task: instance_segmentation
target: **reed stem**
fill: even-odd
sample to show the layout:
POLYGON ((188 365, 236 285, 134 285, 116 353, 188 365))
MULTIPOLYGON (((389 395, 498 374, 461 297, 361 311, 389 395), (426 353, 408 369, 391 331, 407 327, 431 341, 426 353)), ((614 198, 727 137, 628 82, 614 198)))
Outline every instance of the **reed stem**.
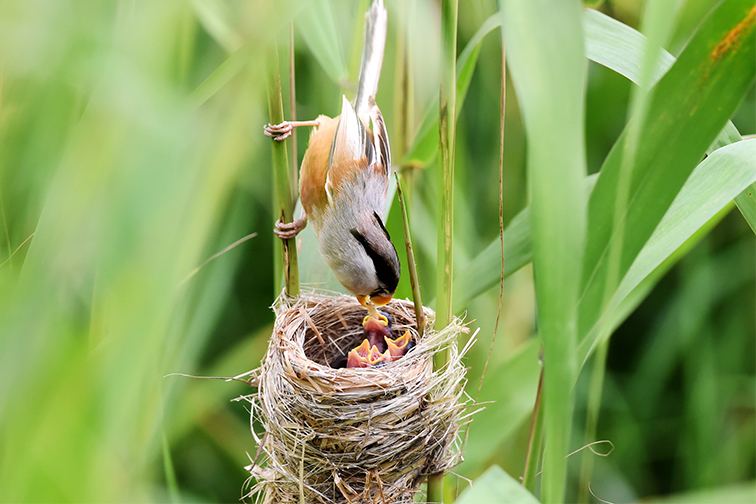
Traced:
MULTIPOLYGON (((453 241, 453 207, 454 168, 456 116, 456 60, 458 0, 442 0, 441 32, 442 42, 439 113, 439 136, 442 179, 440 198, 440 214, 439 218, 437 260, 439 265, 438 269, 437 284, 436 328, 440 330, 451 322, 452 313, 453 241)), ((428 487, 428 502, 443 503, 443 472, 429 476, 428 487)), ((448 349, 435 355, 434 366, 437 371, 448 362, 449 354, 448 349)))
POLYGON ((412 245, 408 214, 404 199, 402 186, 400 181, 399 174, 395 172, 395 176, 397 184, 397 193, 402 215, 404 229, 405 243, 407 254, 407 260, 410 278, 410 283, 412 291, 418 329, 418 335, 422 338, 425 327, 425 319, 418 278, 414 251, 412 245))
MULTIPOLYGON (((273 152, 275 197, 274 214, 284 222, 292 222, 296 191, 296 178, 291 177, 286 144, 275 140, 271 140, 273 152)), ((284 121, 284 117, 280 78, 277 43, 275 44, 268 55, 268 101, 270 120, 270 124, 279 124, 284 121)), ((283 240, 281 245, 283 264, 276 271, 276 278, 280 278, 283 269, 285 291, 288 296, 295 297, 300 294, 300 290, 296 244, 296 238, 283 240)), ((277 250, 280 245, 276 244, 277 250)))
MULTIPOLYGON (((294 23, 290 23, 289 44, 289 59, 288 63, 289 77, 289 90, 290 114, 289 112, 290 121, 297 121, 296 106, 295 51, 294 42, 294 23)), ((294 128, 290 138, 291 150, 290 181, 294 182, 292 189, 292 197, 294 202, 294 206, 296 206, 297 193, 298 167, 297 140, 297 128, 294 128)))

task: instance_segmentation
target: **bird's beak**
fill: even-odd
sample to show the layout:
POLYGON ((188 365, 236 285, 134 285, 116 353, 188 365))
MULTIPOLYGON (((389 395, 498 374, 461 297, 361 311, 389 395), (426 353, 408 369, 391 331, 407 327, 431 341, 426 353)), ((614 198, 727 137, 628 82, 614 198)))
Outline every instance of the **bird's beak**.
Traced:
POLYGON ((388 321, 387 317, 376 311, 377 317, 372 314, 367 315, 363 320, 362 324, 365 330, 368 331, 372 330, 375 331, 381 331, 388 326, 388 321))
POLYGON ((388 362, 392 361, 390 355, 387 351, 382 354, 375 346, 370 347, 367 339, 364 339, 361 345, 351 350, 348 355, 347 364, 347 368, 365 368, 372 367, 384 361, 388 362))
POLYGON ((368 361, 370 366, 374 366, 383 361, 390 362, 390 357, 387 352, 382 353, 378 350, 376 346, 372 346, 369 353, 368 357, 368 361))
POLYGON ((405 354, 408 348, 408 346, 411 340, 411 336, 408 329, 402 336, 395 339, 391 339, 385 336, 384 338, 387 344, 387 350, 393 361, 405 354))
POLYGON ((390 296, 372 296, 371 295, 370 300, 373 304, 377 306, 381 306, 385 305, 389 303, 393 297, 393 295, 388 295, 390 296))
POLYGON ((368 296, 356 295, 356 298, 361 305, 369 309, 369 305, 378 306, 383 306, 389 303, 392 299, 394 295, 384 296, 368 296))
POLYGON ((368 340, 364 339, 361 345, 351 350, 348 355, 347 364, 347 368, 357 368, 370 367, 371 365, 369 361, 370 350, 368 340))

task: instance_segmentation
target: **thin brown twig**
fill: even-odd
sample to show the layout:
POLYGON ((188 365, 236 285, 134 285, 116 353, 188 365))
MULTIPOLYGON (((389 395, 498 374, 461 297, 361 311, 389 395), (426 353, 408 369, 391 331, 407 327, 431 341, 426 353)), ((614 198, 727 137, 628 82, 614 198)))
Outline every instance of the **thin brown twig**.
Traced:
POLYGON ((404 199, 400 180, 398 172, 395 173, 397 188, 397 194, 402 213, 408 264, 412 292, 418 330, 418 334, 422 338, 425 327, 425 318, 419 285, 416 263, 412 243, 409 222, 408 211, 404 199))
POLYGON ((499 231, 501 258, 500 280, 497 313, 494 330, 488 353, 479 382, 476 400, 478 399, 487 368, 492 354, 499 325, 503 302, 504 280, 505 267, 504 262, 504 233, 503 210, 503 174, 504 152, 505 117, 506 95, 506 54, 504 45, 502 40, 502 80, 500 104, 500 147, 499 170, 499 231))
POLYGON ((595 455, 603 457, 607 457, 613 452, 615 447, 613 443, 609 440, 598 440, 587 444, 572 452, 568 454, 565 458, 569 457, 587 448, 595 455), (601 453, 596 451, 593 447, 595 445, 602 444, 607 442, 612 448, 606 453, 601 453))

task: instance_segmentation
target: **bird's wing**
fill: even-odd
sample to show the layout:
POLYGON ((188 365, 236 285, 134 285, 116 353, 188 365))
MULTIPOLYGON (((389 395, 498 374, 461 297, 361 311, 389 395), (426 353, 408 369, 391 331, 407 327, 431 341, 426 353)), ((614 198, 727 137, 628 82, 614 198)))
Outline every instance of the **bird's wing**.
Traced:
POLYGON ((391 160, 389 140, 384 119, 377 105, 373 96, 369 97, 370 115, 373 125, 373 130, 374 148, 377 160, 376 169, 381 172, 384 176, 388 177, 391 165, 391 160))
POLYGON ((324 208, 328 201, 326 191, 327 167, 332 140, 338 127, 339 119, 322 115, 318 117, 319 126, 312 131, 301 167, 299 188, 301 201, 306 213, 312 217, 314 211, 324 208))
POLYGON ((375 148, 371 134, 367 129, 348 100, 343 96, 342 110, 338 126, 332 140, 327 166, 327 171, 325 187, 329 200, 332 201, 333 192, 339 188, 343 180, 353 178, 355 173, 374 164, 375 160, 375 148))

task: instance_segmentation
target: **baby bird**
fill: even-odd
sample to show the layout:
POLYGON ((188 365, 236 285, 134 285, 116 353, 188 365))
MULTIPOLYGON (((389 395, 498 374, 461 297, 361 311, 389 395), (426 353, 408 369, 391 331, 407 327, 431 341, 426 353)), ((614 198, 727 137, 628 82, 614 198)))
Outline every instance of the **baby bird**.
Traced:
POLYGON ((378 318, 371 315, 366 316, 363 321, 364 335, 370 346, 375 346, 382 354, 386 349, 386 345, 385 340, 392 337, 392 320, 390 316, 382 311, 378 311, 378 318))
POLYGON ((314 126, 302 164, 299 189, 303 208, 303 216, 291 223, 276 222, 276 234, 283 239, 293 238, 310 222, 317 238, 320 253, 341 284, 357 298, 375 319, 380 320, 375 307, 386 304, 393 298, 400 276, 400 264, 395 248, 381 218, 385 206, 389 182, 390 162, 389 140, 384 120, 375 100, 383 58, 386 33, 387 14, 382 0, 374 0, 366 18, 365 39, 356 98, 353 105, 343 96, 340 116, 332 118, 322 115, 313 121, 289 122, 265 126, 265 134, 279 141, 285 140, 297 126, 314 126))
POLYGON ((400 337, 392 340, 391 321, 389 317, 379 311, 378 318, 368 315, 363 322, 365 338, 362 344, 349 352, 347 360, 347 368, 379 367, 402 357, 412 347, 410 334, 408 330, 400 337))

